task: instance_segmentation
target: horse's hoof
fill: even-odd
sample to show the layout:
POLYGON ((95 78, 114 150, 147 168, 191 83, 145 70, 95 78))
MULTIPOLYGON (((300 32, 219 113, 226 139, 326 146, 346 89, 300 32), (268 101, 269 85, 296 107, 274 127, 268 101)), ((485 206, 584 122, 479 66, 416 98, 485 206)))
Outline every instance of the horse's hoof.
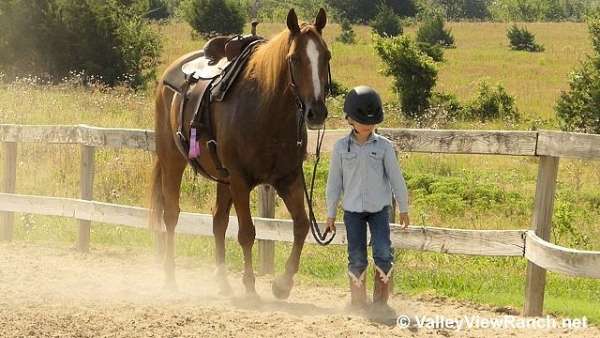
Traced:
POLYGON ((272 291, 274 296, 279 299, 286 299, 289 297, 291 290, 293 286, 293 281, 291 278, 279 277, 274 280, 272 284, 272 291))

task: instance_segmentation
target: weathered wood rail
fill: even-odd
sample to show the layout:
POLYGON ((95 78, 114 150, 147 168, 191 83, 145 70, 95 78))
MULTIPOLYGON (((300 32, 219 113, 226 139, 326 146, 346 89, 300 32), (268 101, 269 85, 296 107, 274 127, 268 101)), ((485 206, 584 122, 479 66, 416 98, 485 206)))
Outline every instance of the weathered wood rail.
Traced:
MULTIPOLYGON (((379 129, 379 133, 391 139, 399 151, 456 154, 479 154, 539 157, 539 168, 531 230, 466 230, 412 226, 405 230, 392 224, 392 242, 394 247, 451 254, 487 256, 520 256, 528 259, 524 315, 535 316, 542 315, 546 270, 582 277, 600 278, 600 252, 575 250, 550 244, 551 221, 559 162, 560 157, 600 160, 600 135, 594 135, 548 131, 479 131, 455 130, 379 129)), ((84 126, 35 126, 0 124, 0 139, 2 143, 3 175, 0 197, 0 239, 11 240, 15 212, 76 218, 80 221, 78 247, 85 252, 89 246, 91 222, 110 223, 146 229, 147 209, 93 201, 94 156, 96 147, 141 149, 154 152, 154 135, 152 131, 84 126), (79 144, 81 148, 81 199, 59 198, 16 194, 17 143, 79 144)), ((259 217, 254 217, 259 247, 261 269, 267 273, 273 272, 274 242, 279 241, 293 242, 292 220, 274 219, 274 193, 272 187, 260 186, 259 217)), ((176 232, 188 234, 212 236, 212 215, 184 213, 180 217, 176 232)), ((331 151, 334 142, 347 131, 327 131, 322 151, 331 151)), ((344 244, 346 239, 344 223, 338 223, 338 235, 332 244, 344 244)), ((237 219, 231 216, 227 236, 235 239, 237 232, 237 219)), ((314 151, 314 137, 309 136, 309 152, 314 151)), ((315 242, 309 235, 308 242, 315 242)))

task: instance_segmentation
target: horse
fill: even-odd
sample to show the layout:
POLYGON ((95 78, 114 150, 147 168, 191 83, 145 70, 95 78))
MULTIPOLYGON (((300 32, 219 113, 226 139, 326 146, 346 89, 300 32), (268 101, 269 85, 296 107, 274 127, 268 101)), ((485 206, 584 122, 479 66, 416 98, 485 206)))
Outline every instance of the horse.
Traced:
MULTIPOLYGON (((307 140, 307 129, 322 129, 328 113, 325 102, 330 79, 329 62, 331 54, 322 36, 327 20, 325 11, 321 8, 312 24, 305 23, 299 24, 296 14, 292 8, 287 15, 287 28, 257 47, 239 77, 229 91, 225 100, 211 103, 210 110, 214 135, 218 143, 217 154, 229 175, 217 182, 216 204, 213 209, 213 230, 215 245, 216 278, 222 294, 231 292, 225 267, 225 236, 232 204, 235 208, 239 225, 237 239, 243 250, 244 266, 242 281, 247 295, 256 295, 252 256, 252 250, 256 233, 250 210, 250 192, 259 184, 270 184, 282 199, 293 220, 293 245, 285 266, 285 272, 273 280, 272 291, 277 298, 283 299, 288 297, 293 286, 293 278, 298 270, 301 254, 309 227, 304 198, 305 187, 302 164, 306 156, 307 140)), ((150 225, 153 229, 162 228, 165 239, 164 265, 166 285, 175 286, 174 233, 180 212, 179 203, 182 175, 188 163, 177 146, 178 117, 182 96, 175 93, 159 81, 156 91, 155 110, 155 129, 156 151, 151 186, 150 225)), ((219 172, 208 151, 203 151, 197 159, 209 176, 218 177, 219 172)), ((162 79, 196 54, 192 53, 183 56, 169 66, 163 74, 162 79)), ((191 116, 185 116, 184 125, 188 126, 191 116)))

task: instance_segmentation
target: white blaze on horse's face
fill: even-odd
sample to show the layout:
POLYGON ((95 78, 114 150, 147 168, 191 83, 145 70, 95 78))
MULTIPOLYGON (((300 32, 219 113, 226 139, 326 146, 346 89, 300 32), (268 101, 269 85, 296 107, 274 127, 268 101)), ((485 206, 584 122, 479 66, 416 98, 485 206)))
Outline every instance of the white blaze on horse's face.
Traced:
POLYGON ((311 73, 314 90, 315 100, 319 100, 321 97, 321 93, 322 89, 321 86, 321 82, 319 74, 319 51, 316 43, 313 39, 309 39, 306 46, 307 50, 306 51, 311 69, 311 73))

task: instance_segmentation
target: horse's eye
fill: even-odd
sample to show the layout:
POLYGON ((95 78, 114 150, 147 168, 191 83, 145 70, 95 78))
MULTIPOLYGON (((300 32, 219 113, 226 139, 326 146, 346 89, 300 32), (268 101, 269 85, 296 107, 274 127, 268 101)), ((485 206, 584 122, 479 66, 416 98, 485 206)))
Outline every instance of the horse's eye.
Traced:
POLYGON ((298 64, 300 61, 300 59, 298 55, 292 55, 291 54, 290 59, 293 64, 298 64))
POLYGON ((330 61, 332 57, 331 53, 332 52, 328 51, 325 53, 325 57, 327 61, 330 61))

